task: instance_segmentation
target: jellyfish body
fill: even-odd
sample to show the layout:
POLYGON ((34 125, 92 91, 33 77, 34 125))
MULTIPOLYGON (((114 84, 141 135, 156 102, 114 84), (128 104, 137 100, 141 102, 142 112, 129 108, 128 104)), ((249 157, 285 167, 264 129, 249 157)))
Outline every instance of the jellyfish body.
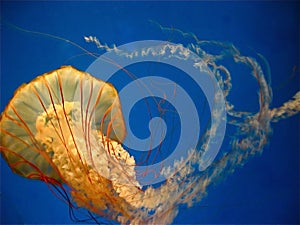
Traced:
POLYGON ((120 185, 126 182, 138 188, 139 184, 135 180, 134 168, 135 160, 119 144, 124 138, 126 132, 117 92, 112 85, 96 79, 86 73, 77 70, 70 66, 66 66, 38 77, 28 84, 24 84, 16 91, 15 95, 6 108, 1 117, 1 154, 13 171, 26 178, 37 179, 54 184, 66 184, 70 187, 73 198, 80 206, 84 206, 99 214, 100 210, 105 210, 110 203, 115 206, 113 196, 129 191, 120 185))
MULTIPOLYGON (((83 135, 87 136, 89 129, 87 125, 100 128, 103 134, 108 133, 109 138, 121 142, 125 135, 125 129, 117 93, 111 85, 94 78, 69 66, 67 66, 38 77, 29 84, 24 84, 16 91, 15 95, 6 108, 1 117, 1 130, 2 152, 8 163, 15 163, 13 170, 26 178, 39 179, 36 169, 27 163, 33 163, 40 169, 43 174, 54 178, 58 178, 57 172, 51 167, 51 163, 47 158, 52 154, 45 154, 53 144, 60 142, 65 146, 71 138, 75 145, 82 137, 76 136, 76 126, 82 128, 83 135), (83 88, 88 89, 90 94, 75 92, 80 92, 83 88), (17 157, 21 155, 23 159, 17 157), (93 117, 97 114, 97 118, 93 117), (110 128, 114 125, 114 129, 110 128)), ((86 138, 83 142, 87 142, 86 138)))

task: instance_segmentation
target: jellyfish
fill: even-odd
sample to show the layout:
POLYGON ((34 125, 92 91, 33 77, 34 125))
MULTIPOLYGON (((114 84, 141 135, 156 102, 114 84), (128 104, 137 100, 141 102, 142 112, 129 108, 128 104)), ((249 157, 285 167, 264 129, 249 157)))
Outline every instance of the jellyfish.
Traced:
MULTIPOLYGON (((296 93, 293 98, 277 108, 269 108, 272 97, 272 90, 259 63, 252 57, 242 55, 234 45, 211 41, 200 41, 192 34, 187 34, 196 41, 186 45, 167 42, 153 42, 149 45, 140 47, 140 43, 135 43, 136 48, 126 48, 104 45, 95 37, 85 37, 85 41, 95 43, 98 48, 128 61, 144 59, 149 61, 148 57, 157 57, 160 61, 173 60, 191 65, 197 76, 203 76, 216 82, 211 86, 214 91, 210 98, 211 116, 204 132, 197 136, 196 143, 193 148, 184 149, 186 153, 169 164, 161 164, 153 179, 158 182, 144 183, 140 180, 141 171, 137 170, 140 162, 124 145, 124 141, 129 132, 124 117, 124 105, 128 104, 120 101, 119 94, 112 84, 95 77, 92 66, 85 73, 71 66, 65 66, 37 77, 31 82, 20 87, 1 115, 0 125, 1 129, 1 152, 3 157, 14 172, 26 178, 39 180, 62 189, 69 194, 72 202, 94 214, 122 224, 171 224, 177 214, 180 205, 192 206, 203 199, 207 193, 207 188, 235 171, 236 168, 246 163, 250 157, 260 153, 268 142, 272 131, 271 123, 284 119, 296 114, 300 111, 300 92, 296 93), (238 111, 230 100, 232 74, 221 62, 228 57, 250 68, 251 74, 258 84, 259 108, 256 112, 250 111, 238 111), (208 151, 216 146, 220 134, 219 130, 223 128, 227 118, 227 126, 232 126, 233 134, 229 144, 230 149, 216 158, 217 152, 208 151), (213 54, 203 49, 208 45, 215 45, 223 50, 217 54, 213 54)), ((124 70, 127 75, 134 76, 123 65, 118 63, 109 54, 101 58, 101 62, 106 62, 118 69, 124 70)), ((144 79, 140 84, 143 90, 147 90, 144 79)), ((101 73, 105 73, 105 68, 101 67, 101 73)), ((150 150, 144 154, 151 154, 150 150)), ((144 168, 149 169, 148 165, 144 168)))

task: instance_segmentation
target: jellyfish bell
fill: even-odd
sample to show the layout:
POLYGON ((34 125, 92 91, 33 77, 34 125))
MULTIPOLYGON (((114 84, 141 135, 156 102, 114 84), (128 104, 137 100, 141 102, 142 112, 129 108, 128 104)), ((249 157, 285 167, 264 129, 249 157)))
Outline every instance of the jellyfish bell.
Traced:
POLYGON ((55 184, 66 184, 72 189, 71 193, 78 205, 85 205, 84 199, 89 198, 95 205, 95 211, 106 208, 109 202, 114 202, 114 193, 106 195, 112 191, 124 196, 130 190, 123 185, 126 181, 129 186, 140 187, 135 178, 134 170, 135 160, 120 144, 124 138, 126 133, 118 95, 113 86, 89 75, 70 66, 65 66, 36 78, 28 84, 24 84, 17 90, 1 116, 1 154, 13 171, 22 176, 31 179, 36 179, 55 184), (97 198, 97 206, 92 200, 97 198), (104 194, 99 196, 99 192, 104 194))

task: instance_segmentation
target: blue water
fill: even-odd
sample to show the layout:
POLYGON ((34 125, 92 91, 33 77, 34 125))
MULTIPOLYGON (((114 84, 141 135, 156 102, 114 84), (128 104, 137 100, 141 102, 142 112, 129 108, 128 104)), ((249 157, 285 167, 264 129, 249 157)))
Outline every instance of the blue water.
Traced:
MULTIPOLYGON (((28 30, 47 33, 71 40, 92 51, 98 51, 93 45, 84 42, 83 36, 88 35, 96 36, 108 45, 115 44, 119 45, 134 41, 151 39, 172 40, 172 36, 164 33, 149 20, 155 21, 164 26, 177 28, 195 34, 201 39, 231 42, 243 50, 252 50, 265 56, 269 63, 271 70, 273 94, 273 106, 279 106, 293 96, 299 88, 299 50, 300 4, 296 2, 169 2, 28 2, 1 2, 1 112, 13 94, 15 89, 24 82, 28 82, 36 76, 60 67, 62 65, 69 64, 84 71, 93 60, 90 56, 82 56, 82 51, 67 43, 38 34, 23 32, 10 26, 8 22, 28 30)), ((224 181, 209 190, 207 197, 195 207, 182 209, 173 223, 178 224, 204 224, 211 223, 218 224, 261 223, 295 224, 299 222, 299 115, 272 125, 273 134, 268 145, 262 155, 254 158, 224 181)), ((1 158, 1 224, 15 223, 22 224, 51 224, 74 223, 69 219, 68 207, 53 195, 45 184, 38 181, 27 180, 12 173, 6 164, 1 158)), ((252 92, 252 97, 245 94, 236 97, 236 105, 243 104, 256 95, 257 90, 252 92)), ((241 77, 236 85, 245 85, 241 77)))

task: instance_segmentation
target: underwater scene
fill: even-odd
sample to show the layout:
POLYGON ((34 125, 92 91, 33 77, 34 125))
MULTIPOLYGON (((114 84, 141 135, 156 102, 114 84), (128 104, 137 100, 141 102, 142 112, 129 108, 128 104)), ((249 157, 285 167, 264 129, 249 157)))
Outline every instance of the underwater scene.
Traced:
POLYGON ((300 6, 299 2, 237 1, 164 1, 160 2, 142 1, 1 1, 1 116, 0 120, 1 184, 0 224, 247 224, 299 224, 299 119, 300 103, 299 14, 300 6))

